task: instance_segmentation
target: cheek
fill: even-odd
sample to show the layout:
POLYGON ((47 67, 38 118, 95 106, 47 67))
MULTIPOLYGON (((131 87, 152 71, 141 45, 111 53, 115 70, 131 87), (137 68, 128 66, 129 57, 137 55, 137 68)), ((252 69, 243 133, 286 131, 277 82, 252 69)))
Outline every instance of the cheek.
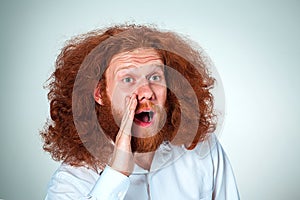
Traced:
POLYGON ((154 88, 154 91, 156 91, 156 96, 158 101, 162 104, 164 104, 166 100, 167 92, 167 90, 165 86, 156 86, 156 88, 154 88))
POLYGON ((118 106, 118 107, 122 105, 123 105, 123 101, 125 101, 125 94, 121 91, 115 90, 112 95, 112 102, 114 106, 118 106))
POLYGON ((124 108, 125 104, 125 100, 127 96, 131 96, 132 92, 127 86, 127 88, 118 87, 114 88, 114 89, 112 93, 112 104, 115 108, 122 109, 124 108))

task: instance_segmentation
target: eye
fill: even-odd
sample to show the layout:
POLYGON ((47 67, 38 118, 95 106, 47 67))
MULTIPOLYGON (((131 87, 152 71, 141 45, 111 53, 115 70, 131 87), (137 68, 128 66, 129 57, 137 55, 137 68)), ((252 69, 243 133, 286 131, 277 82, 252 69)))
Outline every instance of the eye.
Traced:
POLYGON ((148 79, 151 81, 160 81, 161 80, 161 76, 157 75, 153 75, 148 79))
POLYGON ((122 82, 127 83, 132 83, 134 81, 133 78, 129 77, 125 77, 127 78, 123 78, 122 81, 122 82))

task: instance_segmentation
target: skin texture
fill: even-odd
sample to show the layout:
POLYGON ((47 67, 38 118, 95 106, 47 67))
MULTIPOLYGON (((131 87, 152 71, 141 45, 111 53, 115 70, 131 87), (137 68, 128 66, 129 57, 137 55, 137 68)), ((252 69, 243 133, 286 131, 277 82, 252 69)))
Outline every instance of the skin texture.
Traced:
MULTIPOLYGON (((145 168, 149 169, 150 167, 154 152, 150 152, 145 156, 132 156, 131 141, 131 135, 138 137, 149 137, 157 134, 159 128, 159 124, 161 116, 156 107, 164 107, 166 99, 166 95, 167 91, 163 68, 163 64, 157 53, 152 49, 137 49, 131 52, 125 52, 115 55, 111 61, 105 74, 107 82, 106 91, 109 99, 112 103, 113 113, 118 124, 121 118, 120 128, 116 137, 114 152, 110 166, 128 176, 132 172, 133 166, 133 160, 145 168), (154 116, 150 123, 139 123, 134 116, 143 111, 148 111, 150 110, 154 112, 154 116)), ((101 91, 97 88, 94 93, 94 97, 96 102, 103 106, 105 103, 100 95, 101 91)), ((151 140, 148 142, 156 142, 151 140)))
POLYGON ((113 111, 115 117, 118 122, 123 115, 123 111, 126 97, 130 97, 132 94, 136 94, 138 102, 136 112, 148 111, 150 110, 154 111, 153 121, 149 124, 143 124, 133 123, 133 135, 137 137, 147 137, 157 133, 156 129, 160 118, 158 110, 154 109, 157 107, 163 108, 166 100, 166 86, 163 68, 163 64, 156 52, 152 49, 138 49, 131 52, 124 52, 113 57, 106 72, 107 85, 106 89, 109 99, 112 103, 113 111), (152 133, 149 129, 153 129, 152 133), (144 131, 144 134, 140 133, 144 131))

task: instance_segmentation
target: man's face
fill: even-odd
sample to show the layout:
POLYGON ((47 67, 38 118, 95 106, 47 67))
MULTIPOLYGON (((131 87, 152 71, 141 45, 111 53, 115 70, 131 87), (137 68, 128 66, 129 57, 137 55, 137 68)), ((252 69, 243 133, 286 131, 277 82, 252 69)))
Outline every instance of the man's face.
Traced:
POLYGON ((112 59, 106 71, 107 89, 106 87, 107 96, 111 102, 114 118, 119 126, 123 115, 126 103, 126 98, 129 98, 133 94, 137 95, 138 104, 136 110, 132 131, 132 135, 139 138, 149 137, 155 135, 163 125, 166 117, 165 112, 166 95, 167 91, 163 64, 157 53, 152 49, 137 49, 131 52, 126 52, 115 55, 112 59))

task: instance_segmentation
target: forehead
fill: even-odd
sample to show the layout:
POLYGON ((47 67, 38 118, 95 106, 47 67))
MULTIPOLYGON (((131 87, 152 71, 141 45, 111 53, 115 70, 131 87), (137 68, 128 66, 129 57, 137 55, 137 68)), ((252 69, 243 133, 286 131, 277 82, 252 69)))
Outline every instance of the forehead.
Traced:
POLYGON ((159 66, 163 65, 163 63, 160 57, 157 52, 153 49, 136 49, 136 50, 129 52, 123 52, 115 55, 110 62, 107 71, 108 74, 114 73, 119 70, 129 68, 138 68, 138 67, 147 65, 152 66, 159 66))

